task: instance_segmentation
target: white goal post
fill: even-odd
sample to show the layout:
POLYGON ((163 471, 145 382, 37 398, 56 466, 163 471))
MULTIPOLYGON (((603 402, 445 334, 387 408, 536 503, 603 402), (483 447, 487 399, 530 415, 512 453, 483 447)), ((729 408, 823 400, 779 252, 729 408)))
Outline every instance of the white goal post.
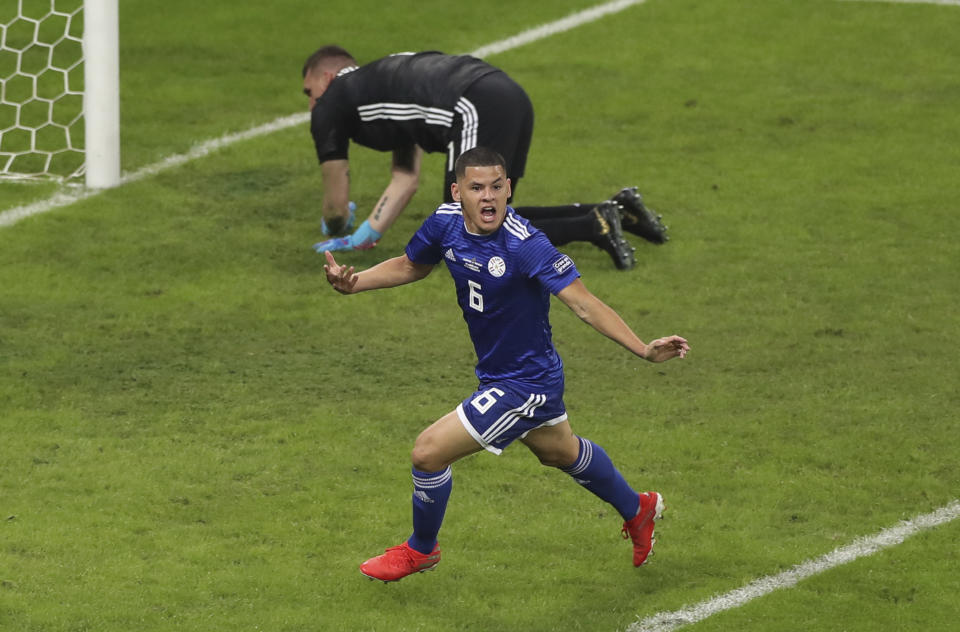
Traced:
POLYGON ((85 76, 84 109, 86 136, 86 185, 92 187, 109 187, 118 184, 120 179, 120 148, 118 0, 85 0, 84 54, 85 58, 85 76))
POLYGON ((119 51, 118 0, 0 0, 0 178, 56 178, 69 181, 84 176, 86 185, 95 188, 112 187, 120 182, 119 51))

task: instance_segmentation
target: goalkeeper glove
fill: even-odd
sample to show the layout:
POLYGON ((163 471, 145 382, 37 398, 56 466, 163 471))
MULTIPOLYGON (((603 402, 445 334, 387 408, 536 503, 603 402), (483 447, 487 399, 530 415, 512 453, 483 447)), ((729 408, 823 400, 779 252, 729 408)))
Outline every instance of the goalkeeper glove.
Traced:
POLYGON ((357 230, 352 234, 346 237, 330 239, 313 245, 313 249, 318 253, 322 253, 326 251, 340 251, 363 250, 369 249, 375 246, 382 235, 370 227, 369 222, 365 220, 357 230))

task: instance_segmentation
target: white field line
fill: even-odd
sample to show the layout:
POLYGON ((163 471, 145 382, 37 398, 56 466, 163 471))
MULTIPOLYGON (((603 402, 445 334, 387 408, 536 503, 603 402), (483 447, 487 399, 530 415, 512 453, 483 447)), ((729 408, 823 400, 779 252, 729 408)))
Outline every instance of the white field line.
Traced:
MULTIPOLYGON (((266 124, 240 132, 228 134, 215 139, 202 142, 185 153, 173 155, 122 177, 119 186, 140 180, 209 154, 237 142, 268 134, 297 125, 304 124, 309 120, 309 114, 305 112, 279 118, 266 124)), ((646 0, 614 0, 573 14, 569 16, 522 32, 510 37, 479 48, 470 54, 480 58, 504 52, 564 32, 641 3, 646 0)), ((13 225, 22 219, 54 210, 97 195, 104 190, 79 186, 57 192, 49 198, 0 212, 0 228, 13 225)))
MULTIPOLYGON (((309 118, 308 112, 279 118, 269 123, 240 132, 228 134, 196 145, 185 153, 172 155, 158 162, 122 176, 119 186, 131 183, 205 156, 231 144, 284 129, 293 125, 306 123, 309 118)), ((0 213, 0 227, 9 226, 24 218, 43 213, 98 195, 104 189, 94 189, 78 186, 57 193, 47 199, 11 209, 0 213)))
POLYGON ((508 51, 538 40, 579 27, 584 24, 595 21, 607 15, 619 12, 634 5, 641 4, 647 0, 616 0, 586 9, 559 20, 533 28, 513 36, 477 49, 469 54, 481 58, 491 55, 508 51))
POLYGON ((960 6, 960 0, 842 0, 840 1, 876 2, 897 3, 902 4, 930 4, 939 5, 960 6))
POLYGON ((873 536, 861 538, 848 545, 836 549, 820 557, 800 564, 786 571, 758 579, 740 588, 677 611, 657 614, 636 622, 628 627, 626 632, 668 632, 684 626, 696 623, 726 610, 741 606, 752 600, 766 595, 776 590, 792 587, 801 580, 901 543, 906 539, 918 533, 950 522, 960 517, 960 500, 953 500, 945 506, 930 513, 918 516, 881 531, 873 536))

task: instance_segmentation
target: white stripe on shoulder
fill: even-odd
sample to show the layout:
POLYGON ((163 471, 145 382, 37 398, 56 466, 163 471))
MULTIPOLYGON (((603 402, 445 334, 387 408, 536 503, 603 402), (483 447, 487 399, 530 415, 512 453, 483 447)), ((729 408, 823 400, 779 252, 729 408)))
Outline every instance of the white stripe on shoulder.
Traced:
POLYGON ((513 214, 507 214, 503 226, 510 233, 522 240, 527 239, 531 234, 528 228, 521 223, 513 214))
POLYGON ((440 205, 435 212, 437 214, 451 214, 462 215, 462 209, 460 203, 446 203, 440 205))

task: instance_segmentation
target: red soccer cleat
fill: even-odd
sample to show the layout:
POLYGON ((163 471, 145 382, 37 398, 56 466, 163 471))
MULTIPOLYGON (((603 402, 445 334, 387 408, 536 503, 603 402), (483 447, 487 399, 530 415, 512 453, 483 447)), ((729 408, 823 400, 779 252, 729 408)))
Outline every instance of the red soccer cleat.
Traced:
POLYGON ((431 570, 440 562, 441 552, 437 544, 430 554, 423 554, 411 548, 405 541, 399 546, 388 548, 384 554, 369 559, 360 566, 361 573, 372 579, 377 579, 386 582, 397 581, 411 574, 431 570))
POLYGON ((653 538, 655 521, 660 519, 665 508, 662 496, 656 492, 639 493, 640 504, 637 515, 623 524, 622 531, 624 539, 631 539, 633 544, 633 565, 637 567, 644 564, 651 553, 655 539, 653 538))

